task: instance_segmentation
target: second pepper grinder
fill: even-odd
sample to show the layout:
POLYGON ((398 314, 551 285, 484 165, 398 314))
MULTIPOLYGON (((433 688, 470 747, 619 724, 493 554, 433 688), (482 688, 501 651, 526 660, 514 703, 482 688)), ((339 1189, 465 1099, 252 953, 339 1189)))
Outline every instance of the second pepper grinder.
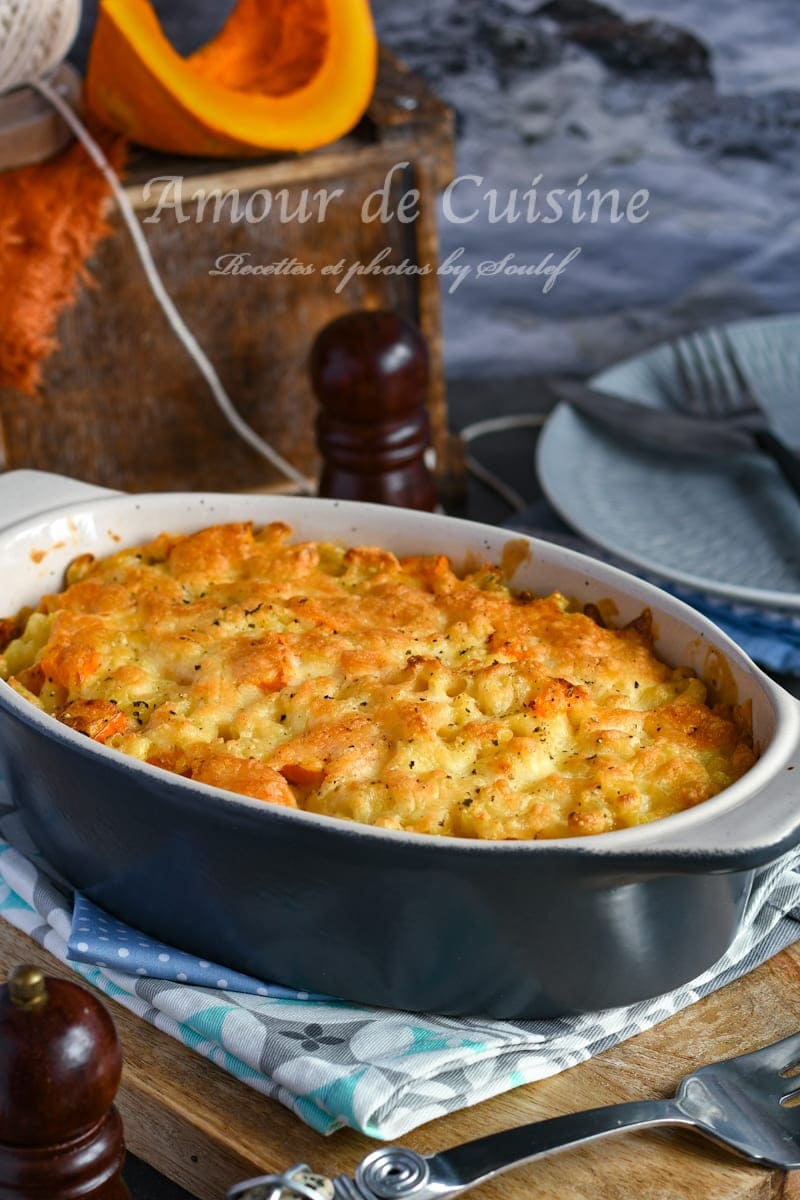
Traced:
POLYGON ((318 442, 324 461, 319 491, 321 496, 380 503, 432 511, 438 503, 433 480, 424 459, 431 440, 427 408, 428 356, 424 338, 414 325, 392 312, 364 311, 345 315, 326 326, 316 339, 311 356, 312 384, 321 405, 317 423, 318 442))

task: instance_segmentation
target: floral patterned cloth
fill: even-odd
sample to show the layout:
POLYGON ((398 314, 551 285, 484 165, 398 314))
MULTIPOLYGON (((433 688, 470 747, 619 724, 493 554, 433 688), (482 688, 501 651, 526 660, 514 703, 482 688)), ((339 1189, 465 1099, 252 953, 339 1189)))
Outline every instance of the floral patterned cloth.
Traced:
POLYGON ((739 936, 722 960, 692 983, 664 996, 629 1007, 561 1019, 517 1022, 449 1018, 369 1009, 329 999, 311 997, 241 977, 218 965, 192 960, 211 987, 182 981, 187 956, 144 937, 79 901, 41 859, 27 837, 8 794, 0 785, 0 917, 25 932, 101 991, 259 1091, 283 1103, 315 1129, 326 1134, 348 1125, 374 1138, 395 1140, 419 1125, 525 1083, 540 1080, 583 1061, 656 1024, 754 968, 800 937, 800 852, 795 852, 759 874, 739 936), (250 990, 230 990, 233 983, 250 990))

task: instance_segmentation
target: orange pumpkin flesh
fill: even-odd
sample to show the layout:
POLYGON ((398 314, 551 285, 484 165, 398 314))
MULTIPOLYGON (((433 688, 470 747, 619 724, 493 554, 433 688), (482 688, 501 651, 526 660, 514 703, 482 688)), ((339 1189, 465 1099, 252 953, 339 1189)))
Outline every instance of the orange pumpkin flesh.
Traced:
POLYGON ((86 80, 86 104, 99 119, 140 144, 162 151, 205 156, 242 156, 308 150, 335 140, 351 130, 366 110, 374 89, 377 66, 377 44, 368 0, 240 0, 218 37, 186 60, 168 43, 149 0, 101 0, 86 80))

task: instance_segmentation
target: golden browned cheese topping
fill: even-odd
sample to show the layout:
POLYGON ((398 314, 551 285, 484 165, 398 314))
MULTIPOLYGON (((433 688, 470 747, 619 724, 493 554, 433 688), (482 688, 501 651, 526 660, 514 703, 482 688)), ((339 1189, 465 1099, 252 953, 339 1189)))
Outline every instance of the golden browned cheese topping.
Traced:
POLYGON ((595 609, 585 613, 557 594, 542 598, 513 594, 491 564, 459 577, 444 556, 399 559, 381 548, 291 542, 289 527, 275 523, 255 532, 249 523, 216 526, 188 536, 166 536, 98 562, 85 555, 68 568, 66 590, 6 623, 0 675, 44 711, 101 743, 184 776, 277 804, 415 833, 496 839, 550 838, 612 831, 653 820, 705 801, 742 775, 755 760, 742 714, 707 702, 705 685, 688 669, 672 669, 654 657, 646 618, 623 630, 604 628, 595 609))

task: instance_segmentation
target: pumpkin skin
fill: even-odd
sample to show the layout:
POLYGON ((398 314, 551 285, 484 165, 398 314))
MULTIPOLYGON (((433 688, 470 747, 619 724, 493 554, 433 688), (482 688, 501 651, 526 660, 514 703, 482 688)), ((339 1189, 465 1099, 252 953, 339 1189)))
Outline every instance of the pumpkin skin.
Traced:
POLYGON ((86 78, 85 97, 88 109, 106 124, 146 147, 173 153, 220 157, 258 156, 268 152, 305 151, 324 145, 348 133, 363 115, 373 94, 377 70, 377 43, 368 0, 240 0, 219 35, 189 58, 181 57, 167 40, 149 0, 101 0, 86 78))

